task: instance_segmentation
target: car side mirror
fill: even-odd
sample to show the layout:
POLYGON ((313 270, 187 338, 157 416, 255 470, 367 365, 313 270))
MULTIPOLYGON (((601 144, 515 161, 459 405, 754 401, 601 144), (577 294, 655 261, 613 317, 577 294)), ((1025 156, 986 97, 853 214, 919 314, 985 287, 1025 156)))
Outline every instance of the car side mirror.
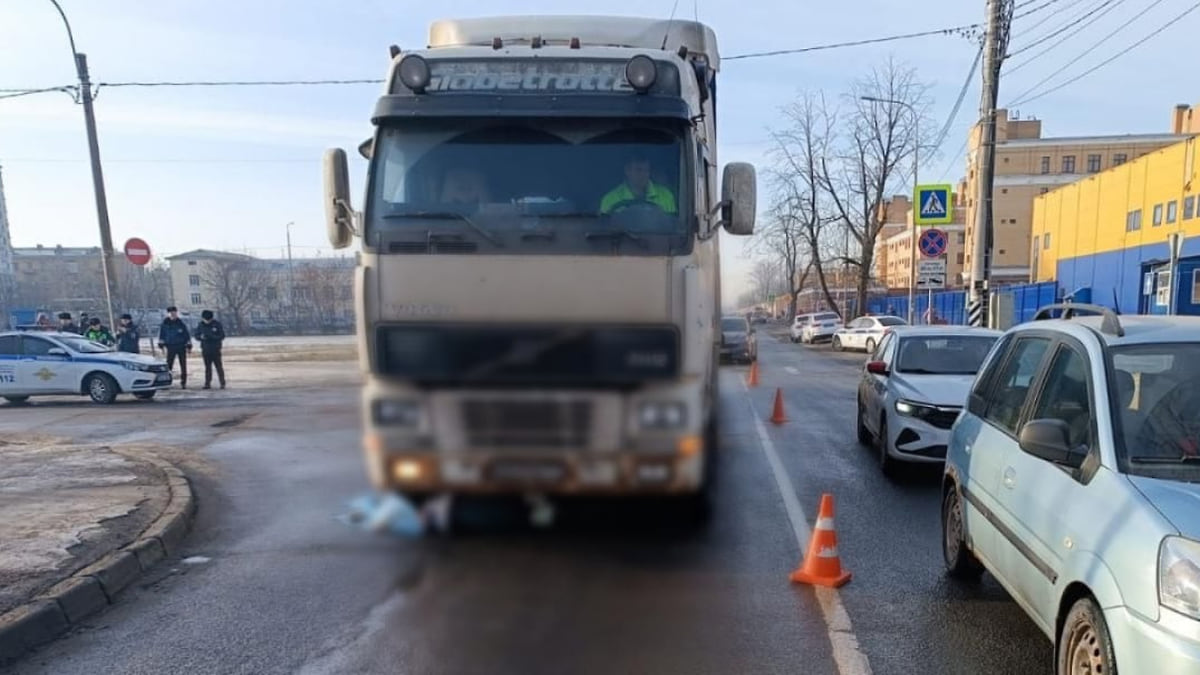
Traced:
POLYGON ((69 356, 68 352, 64 348, 54 347, 48 350, 47 353, 48 356, 58 356, 65 357, 69 356))
POLYGON ((1080 468, 1087 454, 1071 447, 1070 440, 1070 427, 1066 422, 1056 419, 1036 419, 1025 424, 1019 435, 1019 445, 1022 451, 1046 461, 1076 469, 1080 468))
POLYGON ((345 151, 339 148, 325 150, 323 166, 325 211, 328 238, 333 249, 343 249, 349 245, 354 232, 354 220, 355 214, 350 201, 347 157, 345 151))
POLYGON ((886 363, 882 361, 869 361, 866 365, 867 372, 876 375, 887 376, 890 374, 886 363))
POLYGON ((734 235, 745 236, 753 234, 757 207, 756 198, 756 172, 752 163, 734 162, 726 165, 723 171, 722 182, 722 200, 720 206, 722 223, 727 232, 734 235))

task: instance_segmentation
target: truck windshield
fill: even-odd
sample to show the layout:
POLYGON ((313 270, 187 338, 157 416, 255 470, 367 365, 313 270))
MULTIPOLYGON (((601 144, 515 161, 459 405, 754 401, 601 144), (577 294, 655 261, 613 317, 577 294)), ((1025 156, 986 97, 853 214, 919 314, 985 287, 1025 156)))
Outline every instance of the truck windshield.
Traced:
POLYGON ((694 218, 690 218, 692 177, 681 124, 611 120, 558 119, 554 120, 437 119, 409 121, 383 130, 376 144, 367 215, 367 240, 384 251, 414 251, 421 242, 456 240, 454 250, 495 251, 502 248, 504 253, 659 255, 680 254, 690 249, 694 218))

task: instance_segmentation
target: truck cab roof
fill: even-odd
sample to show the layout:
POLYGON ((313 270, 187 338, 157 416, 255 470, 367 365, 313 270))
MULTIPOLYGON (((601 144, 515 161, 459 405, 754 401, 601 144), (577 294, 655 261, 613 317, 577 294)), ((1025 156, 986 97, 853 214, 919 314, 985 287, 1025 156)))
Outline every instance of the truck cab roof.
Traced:
POLYGON ((719 69, 719 56, 715 33, 706 25, 693 21, 607 16, 509 16, 440 20, 431 24, 428 48, 433 49, 472 46, 491 46, 497 37, 504 43, 531 43, 539 37, 544 45, 565 46, 577 37, 582 48, 593 47, 609 47, 674 51, 683 46, 692 54, 703 55, 713 70, 719 69))

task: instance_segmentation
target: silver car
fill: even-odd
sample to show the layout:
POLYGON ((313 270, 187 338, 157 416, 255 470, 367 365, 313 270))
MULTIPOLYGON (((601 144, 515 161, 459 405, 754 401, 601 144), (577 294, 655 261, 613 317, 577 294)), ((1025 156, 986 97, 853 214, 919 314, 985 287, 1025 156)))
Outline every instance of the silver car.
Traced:
POLYGON ((863 369, 858 392, 857 432, 860 443, 875 446, 881 468, 885 475, 893 476, 898 462, 942 462, 946 455, 951 428, 965 404, 971 385, 980 366, 1001 333, 985 329, 956 326, 905 327, 894 328, 887 334, 863 369))
POLYGON ((943 555, 952 576, 976 578, 986 567, 1054 644, 1057 673, 1123 673, 1167 675, 1200 673, 1200 319, 1193 317, 1118 317, 1107 309, 1059 305, 1051 312, 1099 311, 1102 317, 1040 319, 1012 328, 998 343, 972 388, 967 407, 952 431, 942 490, 943 555))

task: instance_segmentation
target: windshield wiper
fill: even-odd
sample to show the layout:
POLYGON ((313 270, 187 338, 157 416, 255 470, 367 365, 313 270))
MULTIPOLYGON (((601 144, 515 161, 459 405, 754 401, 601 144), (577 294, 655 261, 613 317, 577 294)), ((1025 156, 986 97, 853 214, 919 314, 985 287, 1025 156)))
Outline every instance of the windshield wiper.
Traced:
POLYGON ((384 219, 409 218, 419 218, 453 220, 460 220, 466 223, 469 227, 496 247, 503 247, 502 241, 489 231, 476 223, 470 218, 464 214, 453 212, 435 212, 419 211, 417 212, 408 212, 384 215, 384 219))
POLYGON ((585 233, 585 239, 589 241, 600 239, 608 239, 615 242, 626 238, 644 248, 648 246, 647 240, 641 236, 625 230, 611 230, 613 231, 591 232, 585 233))
POLYGON ((1138 463, 1155 464, 1200 464, 1200 455, 1182 455, 1177 457, 1163 456, 1131 456, 1130 460, 1138 463))

